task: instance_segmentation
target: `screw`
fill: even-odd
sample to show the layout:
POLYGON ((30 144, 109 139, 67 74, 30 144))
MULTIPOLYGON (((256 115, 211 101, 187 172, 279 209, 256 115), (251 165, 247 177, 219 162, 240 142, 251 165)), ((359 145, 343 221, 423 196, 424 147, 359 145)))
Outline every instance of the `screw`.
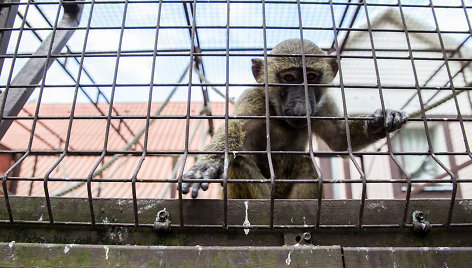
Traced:
POLYGON ((166 220, 168 218, 169 214, 167 211, 163 210, 162 209, 159 213, 159 216, 158 216, 160 220, 166 220))
POLYGON ((425 220, 424 215, 425 214, 421 211, 417 211, 415 216, 418 221, 421 222, 425 220))
POLYGON ((428 232, 431 228, 431 224, 425 219, 424 214, 422 211, 414 211, 412 217, 413 215, 413 223, 412 221, 413 226, 413 230, 418 233, 424 233, 428 232))
POLYGON ((311 241, 311 234, 308 232, 304 232, 306 233, 303 233, 302 237, 305 242, 307 243, 311 241))

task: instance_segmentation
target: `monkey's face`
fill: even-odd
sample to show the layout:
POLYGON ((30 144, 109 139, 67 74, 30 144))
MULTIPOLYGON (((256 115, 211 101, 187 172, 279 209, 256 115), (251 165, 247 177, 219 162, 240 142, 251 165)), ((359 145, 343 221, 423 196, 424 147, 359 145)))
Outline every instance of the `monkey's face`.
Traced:
MULTIPOLYGON (((302 68, 292 68, 280 72, 276 75, 279 82, 287 85, 279 87, 280 101, 280 106, 281 115, 292 116, 306 116, 308 112, 311 116, 316 113, 317 105, 316 106, 317 98, 317 87, 312 85, 307 86, 307 93, 303 84, 305 80, 302 68), (307 105, 306 96, 308 96, 308 107, 307 105)), ((306 80, 307 84, 318 84, 321 79, 322 75, 320 72, 312 69, 306 69, 306 80)), ((307 123, 307 119, 284 119, 291 127, 298 128, 306 127, 307 123)))
MULTIPOLYGON (((275 46, 265 61, 261 59, 252 59, 252 70, 254 77, 258 83, 280 83, 285 85, 279 86, 269 86, 269 99, 275 111, 276 115, 297 116, 315 115, 318 108, 317 103, 322 97, 325 88, 317 85, 322 84, 329 84, 336 75, 338 68, 337 59, 331 56, 319 57, 312 55, 328 55, 315 44, 307 40, 290 39, 282 42, 275 46), (306 76, 304 76, 302 66, 306 66, 306 76), (306 95, 305 94, 305 80, 308 85, 306 95)), ((287 124, 292 127, 299 128, 307 127, 307 119, 286 119, 287 124)))

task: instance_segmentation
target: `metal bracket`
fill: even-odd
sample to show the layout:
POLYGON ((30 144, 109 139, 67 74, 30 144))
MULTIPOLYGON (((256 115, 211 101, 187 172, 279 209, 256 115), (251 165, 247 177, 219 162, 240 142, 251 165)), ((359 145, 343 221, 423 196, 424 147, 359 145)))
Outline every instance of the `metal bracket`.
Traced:
POLYGON ((161 210, 157 213, 155 221, 153 225, 153 229, 158 232, 167 232, 171 230, 171 228, 170 213, 164 209, 162 210, 161 210))
POLYGON ((412 213, 412 217, 413 231, 417 233, 424 233, 428 232, 431 228, 431 224, 425 219, 424 214, 422 211, 415 211, 412 213))
MULTIPOLYGON (((0 98, 3 106, 4 102, 4 109, 0 111, 3 116, 17 116, 33 92, 35 88, 28 85, 37 85, 43 78, 44 71, 50 67, 54 61, 54 56, 60 53, 67 43, 79 24, 81 16, 83 4, 78 4, 72 0, 64 0, 63 5, 65 11, 57 26, 59 28, 68 28, 65 30, 56 30, 50 33, 48 37, 44 40, 35 53, 21 69, 13 80, 12 80, 8 89, 1 93, 0 98), (51 46, 51 42, 54 42, 50 51, 51 46)), ((14 120, 4 119, 0 121, 0 140, 1 140, 14 120)))

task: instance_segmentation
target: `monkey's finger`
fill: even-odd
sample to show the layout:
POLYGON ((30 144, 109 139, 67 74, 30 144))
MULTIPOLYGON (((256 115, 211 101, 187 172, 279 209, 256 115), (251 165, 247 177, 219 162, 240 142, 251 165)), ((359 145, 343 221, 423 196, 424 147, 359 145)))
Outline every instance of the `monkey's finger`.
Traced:
POLYGON ((401 111, 395 111, 394 128, 393 130, 395 130, 399 129, 406 123, 408 119, 408 115, 405 112, 401 111))
POLYGON ((200 186, 203 191, 206 191, 209 187, 209 183, 205 182, 206 183, 201 183, 201 186, 200 186))
MULTIPOLYGON (((208 179, 206 180, 215 179, 217 178, 217 169, 213 167, 209 167, 203 174, 203 179, 208 179)), ((209 183, 205 182, 206 183, 202 183, 201 186, 202 190, 206 191, 208 189, 209 185, 209 183)))
MULTIPOLYGON (((183 194, 187 194, 189 191, 189 187, 191 187, 192 183, 184 182, 182 184, 182 192, 183 194)), ((188 172, 184 173, 184 174, 182 178, 185 179, 189 179, 193 178, 193 172, 188 172)))
POLYGON ((394 130, 394 125, 395 111, 394 111, 390 109, 386 109, 385 112, 386 116, 384 119, 384 126, 387 131, 390 132, 394 130))
MULTIPOLYGON (((192 198, 196 198, 198 195, 198 191, 200 187, 200 183, 196 182, 194 183, 192 183, 192 198)), ((194 173, 193 179, 202 179, 202 174, 201 170, 197 169, 194 173)))
POLYGON ((192 198, 196 198, 198 196, 198 192, 200 188, 200 183, 193 183, 192 188, 192 195, 191 193, 192 198))
POLYGON ((393 125, 393 129, 391 130, 395 130, 400 128, 402 124, 402 116, 401 112, 397 111, 396 110, 394 114, 393 125))
POLYGON ((383 113, 382 109, 378 109, 371 115, 374 119, 373 120, 369 120, 367 121, 367 125, 373 133, 378 133, 382 131, 384 127, 384 122, 383 113))
POLYGON ((183 195, 184 194, 188 193, 188 187, 189 187, 187 183, 182 183, 182 187, 181 187, 183 195))
MULTIPOLYGON (((182 177, 185 180, 197 179, 201 179, 201 173, 198 169, 196 170, 191 169, 191 170, 185 172, 182 177)), ((182 193, 187 194, 192 186, 193 185, 196 183, 187 182, 183 182, 182 185, 182 193)))
POLYGON ((408 121, 409 117, 407 113, 403 111, 401 111, 402 123, 403 124, 404 124, 408 121))

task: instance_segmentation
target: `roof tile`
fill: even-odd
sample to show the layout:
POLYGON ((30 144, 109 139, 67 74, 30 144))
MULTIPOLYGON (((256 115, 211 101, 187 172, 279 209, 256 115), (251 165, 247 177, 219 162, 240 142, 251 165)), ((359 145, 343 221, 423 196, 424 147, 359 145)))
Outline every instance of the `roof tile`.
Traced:
MULTIPOLYGON (((42 155, 29 155, 21 164, 20 177, 44 179, 50 170, 48 185, 49 194, 53 195, 80 182, 74 181, 50 181, 56 178, 84 179, 89 177, 100 156, 92 156, 87 152, 94 151, 103 151, 105 144, 107 150, 123 150, 128 142, 132 140, 135 134, 144 128, 147 120, 127 118, 122 121, 112 118, 111 123, 119 132, 110 126, 108 139, 106 139, 107 118, 93 119, 74 118, 70 134, 70 151, 83 151, 86 156, 75 156, 67 155, 55 168, 54 165, 61 155, 52 156, 42 155), (129 131, 123 122, 127 124, 133 133, 129 131)), ((69 119, 60 119, 55 117, 71 115, 72 108, 71 104, 42 104, 38 113, 40 117, 48 117, 37 121, 32 146, 32 150, 48 151, 63 150, 68 131, 69 119)), ((147 151, 181 151, 185 150, 186 124, 186 119, 157 119, 149 126, 147 151)), ((168 179, 171 175, 173 164, 173 155, 147 155, 137 175, 138 179, 168 179)), ((12 150, 27 150, 33 120, 29 119, 15 121, 3 139, 1 143, 12 150)), ((117 182, 92 182, 93 197, 132 198, 131 183, 117 182), (98 193, 98 184, 100 189, 98 193)), ((140 156, 125 156, 120 158, 102 173, 102 178, 110 178, 131 179, 137 167, 140 156)), ((120 116, 147 116, 147 103, 115 103, 114 107, 118 112, 120 116)), ((136 183, 137 198, 158 198, 167 183, 136 183)), ((44 181, 19 181, 16 195, 44 196, 44 181)), ((170 102, 163 110, 160 115, 165 116, 186 116, 187 102, 170 102)), ((90 103, 76 104, 74 116, 79 117, 102 116, 90 103)), ((189 145, 189 150, 202 150, 202 124, 208 129, 208 120, 202 120, 200 127, 196 133, 193 141, 189 145)), ((211 184, 209 190, 200 195, 200 198, 219 198, 221 185, 217 184, 211 184)), ((87 189, 85 184, 82 184, 76 189, 63 196, 87 197, 87 189)), ((225 103, 211 103, 212 115, 225 115, 225 103)), ((27 103, 19 116, 27 117, 35 113, 36 103, 27 103)), ((198 115, 203 103, 191 103, 190 107, 191 115, 198 115)), ((191 119, 189 127, 189 139, 200 119, 191 119)), ((107 116, 109 108, 109 104, 101 103, 96 106, 107 116)), ((162 103, 151 103, 151 116, 161 107, 162 103)), ((193 155, 189 155, 186 162, 186 169, 190 167, 196 159, 193 155)), ((144 144, 144 134, 139 140, 139 144, 129 150, 140 150, 144 144)), ((215 127, 220 126, 224 121, 220 119, 215 119, 215 127)), ((105 157, 104 164, 113 157, 105 157)), ((170 198, 169 190, 164 197, 170 198)), ((209 137, 205 137, 205 142, 209 142, 209 137)), ((97 163, 99 168, 104 163, 97 163)))

